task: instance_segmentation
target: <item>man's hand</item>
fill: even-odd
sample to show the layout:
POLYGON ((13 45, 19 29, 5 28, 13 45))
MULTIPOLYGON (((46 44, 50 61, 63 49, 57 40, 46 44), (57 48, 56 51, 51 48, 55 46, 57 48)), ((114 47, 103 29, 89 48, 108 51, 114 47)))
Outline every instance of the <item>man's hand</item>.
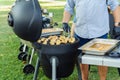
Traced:
POLYGON ((69 27, 68 23, 64 23, 63 22, 62 27, 65 32, 70 32, 70 25, 69 27))
POLYGON ((113 33, 115 37, 113 38, 120 40, 120 27, 114 27, 113 32, 113 33))

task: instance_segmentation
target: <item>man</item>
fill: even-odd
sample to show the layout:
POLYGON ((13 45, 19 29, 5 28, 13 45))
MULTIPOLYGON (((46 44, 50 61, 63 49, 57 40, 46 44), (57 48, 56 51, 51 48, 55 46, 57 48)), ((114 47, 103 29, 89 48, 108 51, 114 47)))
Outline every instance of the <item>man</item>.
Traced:
MULTIPOLYGON (((74 7, 76 10, 76 21, 75 25, 74 32, 75 37, 78 37, 80 40, 80 46, 81 46, 87 42, 93 39, 94 38, 99 38, 97 37, 103 38, 107 38, 107 34, 109 31, 109 26, 108 11, 107 6, 110 6, 111 11, 112 10, 114 18, 115 25, 114 30, 114 34, 115 32, 116 37, 119 36, 120 36, 120 7, 118 6, 119 4, 117 0, 108 0, 106 4, 106 0, 67 0, 66 3, 64 12, 63 17, 63 29, 67 32, 69 32, 70 28, 68 24, 68 21, 69 23, 71 17, 74 13, 74 7)), ((88 67, 90 67, 86 64, 82 64, 80 65, 82 74, 82 80, 88 80, 88 67)), ((107 68, 106 66, 98 66, 99 76, 100 74, 100 80, 106 80, 107 68)))

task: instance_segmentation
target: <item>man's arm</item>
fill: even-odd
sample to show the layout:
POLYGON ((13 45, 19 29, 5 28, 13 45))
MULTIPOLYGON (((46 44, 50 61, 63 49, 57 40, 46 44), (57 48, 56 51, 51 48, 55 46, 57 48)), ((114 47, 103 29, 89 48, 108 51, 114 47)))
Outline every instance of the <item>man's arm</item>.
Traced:
POLYGON ((114 25, 115 27, 113 29, 114 38, 120 40, 120 6, 119 6, 113 11, 114 23, 115 21, 114 25))
POLYGON ((71 18, 71 14, 69 12, 65 11, 64 11, 63 15, 63 19, 62 22, 64 23, 68 23, 69 22, 71 18))
POLYGON ((114 23, 115 21, 115 26, 118 26, 118 24, 120 21, 120 6, 119 6, 113 11, 114 23))
POLYGON ((71 18, 71 14, 69 12, 65 11, 64 11, 63 15, 62 26, 63 30, 66 32, 70 32, 70 28, 69 24, 68 24, 71 18))
POLYGON ((74 0, 66 0, 66 3, 63 15, 62 26, 64 31, 66 32, 70 32, 70 26, 68 24, 71 18, 71 17, 74 13, 74 6, 75 8, 74 0))

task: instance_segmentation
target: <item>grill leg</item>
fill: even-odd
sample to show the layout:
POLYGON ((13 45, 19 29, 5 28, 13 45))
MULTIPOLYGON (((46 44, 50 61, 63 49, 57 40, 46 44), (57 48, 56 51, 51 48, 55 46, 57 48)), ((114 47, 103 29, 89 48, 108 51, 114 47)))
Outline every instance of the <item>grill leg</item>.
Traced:
POLYGON ((82 80, 80 67, 78 63, 79 62, 76 63, 78 74, 78 80, 82 80))
POLYGON ((56 77, 56 57, 52 57, 51 59, 52 63, 52 80, 57 80, 56 77))
POLYGON ((120 68, 118 68, 118 73, 120 77, 120 68))
POLYGON ((76 65, 78 73, 78 80, 82 80, 81 71, 80 66, 82 55, 80 54, 78 58, 77 56, 76 65))
POLYGON ((27 45, 25 43, 23 47, 23 52, 27 51, 26 50, 27 45))
POLYGON ((37 77, 40 65, 40 60, 38 56, 36 64, 35 69, 33 80, 37 80, 37 77))

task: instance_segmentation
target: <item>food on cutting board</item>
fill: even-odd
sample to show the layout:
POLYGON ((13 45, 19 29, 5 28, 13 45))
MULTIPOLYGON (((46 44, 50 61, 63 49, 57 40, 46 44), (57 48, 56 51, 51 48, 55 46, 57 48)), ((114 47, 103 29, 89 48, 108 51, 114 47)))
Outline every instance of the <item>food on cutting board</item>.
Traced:
POLYGON ((96 50, 101 51, 105 51, 111 48, 113 46, 111 44, 99 43, 95 43, 87 48, 90 50, 96 50))
POLYGON ((66 37, 62 35, 60 36, 50 36, 46 38, 44 37, 39 39, 37 42, 40 43, 47 45, 47 44, 52 45, 57 45, 69 43, 74 43, 75 42, 75 38, 73 37, 66 37))

